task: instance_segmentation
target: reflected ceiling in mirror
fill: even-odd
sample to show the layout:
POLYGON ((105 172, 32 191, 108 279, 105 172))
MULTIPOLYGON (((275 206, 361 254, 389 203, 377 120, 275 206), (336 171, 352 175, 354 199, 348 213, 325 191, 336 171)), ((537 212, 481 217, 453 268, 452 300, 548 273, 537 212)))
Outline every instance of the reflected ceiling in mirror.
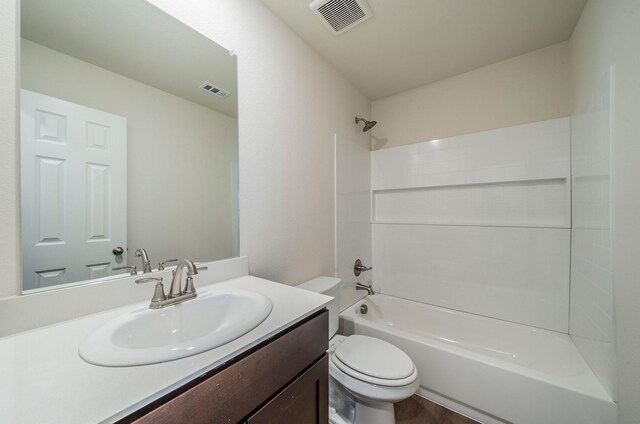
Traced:
POLYGON ((21 0, 21 151, 23 292, 125 275, 131 270, 117 268, 136 266, 139 273, 143 271, 143 258, 134 254, 143 247, 155 270, 161 260, 188 258, 199 262, 238 256, 238 165, 236 56, 143 0, 88 2, 84 0, 21 0))

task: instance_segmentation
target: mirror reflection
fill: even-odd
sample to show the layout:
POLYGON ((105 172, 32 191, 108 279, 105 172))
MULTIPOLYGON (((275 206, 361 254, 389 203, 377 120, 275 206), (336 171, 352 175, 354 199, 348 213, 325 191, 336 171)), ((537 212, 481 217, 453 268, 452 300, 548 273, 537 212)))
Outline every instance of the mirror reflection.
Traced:
POLYGON ((106 0, 92 3, 83 0, 21 0, 21 182, 23 291, 32 291, 100 278, 129 275, 135 265, 137 273, 157 268, 160 261, 185 258, 199 262, 238 256, 238 162, 236 58, 228 51, 143 0, 106 0))

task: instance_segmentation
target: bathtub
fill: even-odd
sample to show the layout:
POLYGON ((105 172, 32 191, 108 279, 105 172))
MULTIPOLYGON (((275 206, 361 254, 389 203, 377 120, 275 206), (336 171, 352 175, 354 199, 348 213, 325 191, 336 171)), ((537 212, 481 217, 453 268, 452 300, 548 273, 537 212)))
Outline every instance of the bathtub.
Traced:
POLYGON ((580 354, 568 335, 433 306, 384 295, 373 295, 366 298, 340 313, 340 331, 344 335, 360 334, 380 338, 400 347, 412 358, 418 369, 421 385, 418 393, 422 396, 484 423, 563 424, 612 424, 616 422, 616 407, 580 354), (360 312, 361 305, 366 305, 368 310, 365 315, 360 312))

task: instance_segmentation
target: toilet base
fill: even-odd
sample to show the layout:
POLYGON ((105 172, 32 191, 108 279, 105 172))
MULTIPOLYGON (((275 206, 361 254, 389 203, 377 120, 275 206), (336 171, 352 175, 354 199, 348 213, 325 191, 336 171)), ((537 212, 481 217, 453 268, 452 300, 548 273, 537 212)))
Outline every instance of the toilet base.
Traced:
POLYGON ((363 402, 360 400, 356 400, 355 411, 355 424, 395 424, 394 405, 393 403, 387 402, 372 404, 363 402))

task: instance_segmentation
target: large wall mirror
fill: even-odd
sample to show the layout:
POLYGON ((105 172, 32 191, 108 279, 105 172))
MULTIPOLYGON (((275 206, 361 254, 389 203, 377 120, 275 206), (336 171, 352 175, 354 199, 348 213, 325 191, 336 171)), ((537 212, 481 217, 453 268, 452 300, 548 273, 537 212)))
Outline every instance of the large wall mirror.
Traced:
POLYGON ((129 275, 130 270, 117 268, 136 266, 139 273, 143 270, 140 248, 144 248, 155 270, 161 261, 186 258, 201 262, 238 256, 238 148, 236 56, 143 0, 21 0, 21 200, 23 293, 94 280, 129 275))

